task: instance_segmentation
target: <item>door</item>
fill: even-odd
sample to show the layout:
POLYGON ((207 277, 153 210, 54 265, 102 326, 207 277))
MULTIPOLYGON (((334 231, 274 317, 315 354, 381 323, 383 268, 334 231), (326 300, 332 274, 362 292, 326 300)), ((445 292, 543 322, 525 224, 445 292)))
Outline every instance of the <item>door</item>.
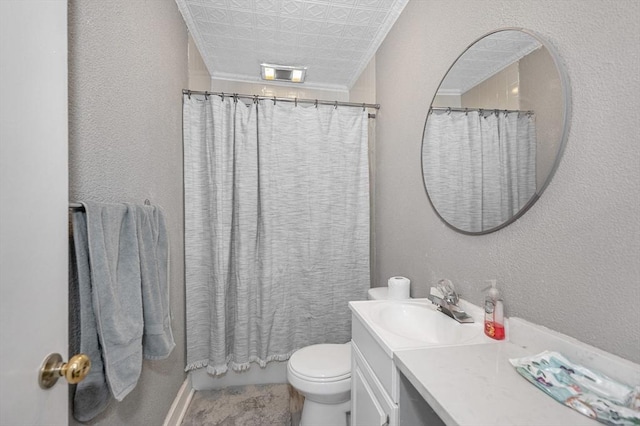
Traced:
POLYGON ((0 0, 0 353, 0 425, 17 425, 68 424, 68 388, 63 379, 49 390, 40 389, 38 382, 38 371, 43 360, 50 352, 57 352, 67 358, 68 286, 67 282, 68 236, 68 215, 67 44, 67 0, 0 0))

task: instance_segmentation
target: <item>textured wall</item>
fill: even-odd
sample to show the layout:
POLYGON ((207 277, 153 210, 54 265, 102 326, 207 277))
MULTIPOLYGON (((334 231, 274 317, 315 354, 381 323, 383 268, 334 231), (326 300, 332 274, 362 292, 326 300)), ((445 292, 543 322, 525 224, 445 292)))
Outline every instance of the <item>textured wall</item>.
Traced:
POLYGON ((145 361, 138 385, 121 403, 112 402, 110 407, 91 423, 105 425, 160 425, 184 379, 184 298, 182 152, 181 90, 187 86, 187 29, 173 0, 140 1, 119 0, 101 1, 86 1, 74 0, 69 2, 69 12, 70 200, 142 203, 146 198, 165 209, 171 247, 170 284, 172 323, 176 347, 168 359, 161 361, 145 361))
POLYGON ((537 190, 541 188, 550 172, 552 171, 562 132, 562 115, 563 108, 561 90, 562 84, 553 59, 546 49, 537 49, 519 61, 519 93, 520 109, 535 111, 537 149, 536 156, 537 190), (555 92, 559 95, 552 97, 547 94, 555 92))
POLYGON ((411 1, 379 50, 376 57, 377 99, 382 106, 377 119, 377 273, 379 282, 385 282, 388 277, 401 274, 412 278, 412 294, 425 297, 429 286, 444 277, 452 279, 464 297, 479 305, 482 299, 483 280, 496 278, 503 291, 508 315, 521 317, 567 334, 621 356, 640 363, 640 169, 639 116, 640 66, 638 44, 640 37, 640 2, 633 0, 568 0, 564 1, 486 0, 479 6, 476 0, 438 1, 411 1), (512 225, 486 236, 468 236, 456 233, 441 223, 431 208, 423 188, 420 164, 420 144, 426 111, 442 76, 465 47, 487 32, 502 27, 523 27, 537 32, 555 46, 565 64, 571 82, 573 110, 567 148, 553 181, 530 211, 512 225))
POLYGON ((188 41, 188 58, 189 80, 189 89, 199 91, 211 91, 211 77, 193 38, 189 34, 188 41))

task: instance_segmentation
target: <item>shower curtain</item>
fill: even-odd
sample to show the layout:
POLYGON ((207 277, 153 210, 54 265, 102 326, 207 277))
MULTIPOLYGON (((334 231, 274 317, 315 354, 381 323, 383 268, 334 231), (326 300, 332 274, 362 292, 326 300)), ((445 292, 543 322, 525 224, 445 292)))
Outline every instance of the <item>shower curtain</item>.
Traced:
POLYGON ((248 369, 252 361, 264 367, 268 361, 287 359, 297 349, 314 343, 341 343, 350 340, 350 314, 347 301, 364 299, 369 285, 369 197, 367 143, 367 113, 361 109, 317 105, 304 106, 263 100, 247 105, 238 98, 184 96, 185 251, 187 322, 187 370, 206 367, 210 374, 222 374, 230 367, 234 370, 248 369))
POLYGON ((426 123, 422 156, 424 176, 430 199, 440 215, 451 225, 470 232, 480 232, 499 226, 519 211, 530 199, 536 191, 536 147, 535 118, 533 114, 517 113, 467 111, 433 111, 426 123))

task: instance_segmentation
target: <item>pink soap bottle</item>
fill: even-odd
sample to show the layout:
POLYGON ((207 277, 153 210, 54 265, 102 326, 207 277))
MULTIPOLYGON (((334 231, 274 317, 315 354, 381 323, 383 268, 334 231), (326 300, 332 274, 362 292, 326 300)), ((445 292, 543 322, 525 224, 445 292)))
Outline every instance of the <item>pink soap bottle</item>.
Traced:
POLYGON ((496 286, 496 280, 489 280, 492 284, 484 290, 488 290, 485 299, 485 306, 484 331, 487 336, 497 340, 502 340, 505 338, 504 317, 504 312, 503 303, 499 291, 496 286))

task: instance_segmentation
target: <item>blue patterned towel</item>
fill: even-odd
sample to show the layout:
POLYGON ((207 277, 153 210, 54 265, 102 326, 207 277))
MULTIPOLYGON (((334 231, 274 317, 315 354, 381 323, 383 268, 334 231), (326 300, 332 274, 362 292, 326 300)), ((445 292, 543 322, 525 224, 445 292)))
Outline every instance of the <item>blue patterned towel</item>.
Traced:
POLYGON ((509 360, 519 373, 530 382, 557 401, 562 403, 585 415, 608 425, 640 425, 640 385, 634 388, 615 381, 605 376, 578 365, 573 364, 557 352, 546 351, 537 355, 516 359, 509 360))

